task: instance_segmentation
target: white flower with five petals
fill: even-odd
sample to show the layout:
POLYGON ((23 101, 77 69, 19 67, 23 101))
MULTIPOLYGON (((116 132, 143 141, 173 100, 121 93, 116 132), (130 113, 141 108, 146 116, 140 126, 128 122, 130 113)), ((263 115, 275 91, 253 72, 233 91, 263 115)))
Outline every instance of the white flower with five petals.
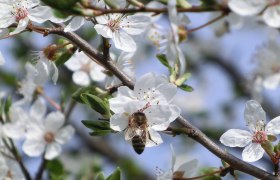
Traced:
POLYGON ((240 15, 247 16, 252 15, 256 15, 262 12, 262 17, 265 23, 272 27, 280 28, 280 11, 279 13, 280 6, 280 1, 278 0, 229 0, 228 4, 229 8, 235 12, 240 15))
POLYGON ((74 128, 70 125, 64 126, 65 120, 64 114, 58 111, 49 113, 44 119, 46 107, 45 103, 38 100, 37 103, 37 108, 33 105, 35 109, 39 114, 36 115, 36 121, 34 121, 27 126, 26 134, 26 138, 23 145, 23 151, 28 155, 32 157, 41 156, 44 152, 44 159, 50 160, 58 156, 62 151, 61 145, 65 144, 74 134, 74 128))
POLYGON ((144 32, 150 22, 150 18, 148 16, 142 15, 126 15, 115 13, 117 14, 109 14, 101 16, 96 17, 97 23, 94 27, 98 34, 102 35, 103 37, 112 39, 114 43, 116 48, 128 52, 132 52, 136 50, 136 44, 134 40, 130 35, 138 35, 144 32))
POLYGON ((83 86, 88 86, 90 83, 92 78, 93 81, 101 82, 105 80, 106 76, 103 72, 105 69, 100 65, 91 60, 87 55, 82 52, 76 52, 65 64, 66 67, 70 70, 74 72, 72 76, 73 81, 78 85, 83 86))
POLYGON ((244 117, 246 121, 248 127, 250 131, 248 131, 237 129, 231 129, 227 131, 221 136, 220 141, 225 145, 231 147, 245 147, 242 153, 242 160, 249 162, 253 162, 258 160, 263 157, 265 150, 260 146, 268 141, 268 135, 275 135, 280 134, 280 116, 273 119, 265 125, 266 117, 265 113, 260 104, 253 100, 251 100, 246 103, 244 114, 244 117))
POLYGON ((4 124, 3 127, 4 134, 9 137, 13 139, 20 139, 25 138, 26 132, 29 125, 35 122, 37 122, 41 120, 46 112, 47 111, 45 103, 40 97, 39 99, 38 99, 34 102, 30 108, 29 112, 26 111, 23 107, 19 106, 17 102, 12 105, 9 111, 9 115, 10 121, 4 124))
POLYGON ((18 23, 18 24, 17 28, 10 34, 16 34, 24 30, 27 26, 30 20, 37 23, 42 23, 46 21, 51 18, 52 15, 51 10, 49 7, 40 5, 40 1, 36 0, 1 0, 0 3, 0 28, 6 28, 10 26, 10 25, 14 23, 18 23))
POLYGON ((148 73, 137 79, 135 83, 134 90, 130 90, 127 86, 123 86, 119 87, 116 97, 109 100, 111 110, 115 113, 121 113, 125 111, 124 108, 126 104, 133 102, 137 102, 142 101, 146 103, 144 104, 163 106, 166 112, 170 112, 170 116, 164 117, 167 119, 166 124, 170 124, 173 121, 179 116, 181 111, 179 107, 173 104, 172 105, 172 101, 175 96, 177 89, 175 85, 167 81, 166 77, 162 76, 158 76, 153 73, 148 73))

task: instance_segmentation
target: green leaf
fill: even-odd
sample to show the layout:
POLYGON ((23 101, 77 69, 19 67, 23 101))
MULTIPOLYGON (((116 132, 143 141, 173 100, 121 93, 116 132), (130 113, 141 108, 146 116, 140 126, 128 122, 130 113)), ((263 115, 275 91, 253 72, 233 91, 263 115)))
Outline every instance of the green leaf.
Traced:
POLYGON ((112 133, 112 130, 96 130, 94 131, 90 133, 88 133, 92 136, 104 136, 108 134, 112 133))
POLYGON ((173 72, 172 68, 169 63, 167 59, 165 54, 157 54, 156 56, 157 58, 161 63, 162 64, 168 68, 171 74, 172 70, 173 72))
POLYGON ((94 131, 89 134, 92 136, 102 136, 106 135, 113 132, 112 131, 110 128, 110 123, 107 121, 97 120, 99 121, 87 120, 83 120, 82 123, 88 128, 94 131))
POLYGON ((121 180, 121 169, 118 167, 110 176, 105 179, 107 180, 121 180))
POLYGON ((192 92, 193 90, 194 89, 190 86, 183 84, 180 86, 178 86, 179 88, 183 90, 188 92, 192 92))
POLYGON ((49 172, 49 179, 52 180, 66 180, 67 178, 67 174, 64 168, 62 163, 57 159, 50 161, 47 162, 47 168, 46 168, 49 172))
POLYGON ((76 5, 77 2, 80 2, 80 0, 43 0, 41 1, 55 9, 61 10, 65 10, 66 11, 70 9, 68 8, 71 8, 76 5))
POLYGON ((83 120, 82 122, 86 127, 91 129, 94 130, 111 130, 110 127, 110 123, 108 121, 100 120, 96 121, 92 120, 83 120))
POLYGON ((5 102, 4 111, 5 114, 8 114, 10 108, 12 104, 12 100, 11 96, 8 96, 8 97, 5 102))
POLYGON ((185 0, 177 0, 177 4, 179 7, 186 8, 190 8, 193 6, 185 0))
POLYGON ((191 73, 184 73, 181 77, 176 80, 175 83, 177 86, 181 86, 184 82, 185 84, 185 80, 186 81, 191 77, 191 73))
POLYGON ((97 96, 90 94, 86 93, 82 93, 81 96, 81 100, 82 98, 83 102, 90 106, 92 109, 99 113, 106 118, 109 118, 111 114, 110 115, 110 110, 108 102, 105 98, 105 100, 103 100, 97 96))
POLYGON ((207 7, 209 7, 217 5, 217 4, 216 0, 201 0, 202 4, 202 6, 207 7))
POLYGON ((105 180, 105 177, 103 172, 100 172, 96 175, 95 180, 105 180))

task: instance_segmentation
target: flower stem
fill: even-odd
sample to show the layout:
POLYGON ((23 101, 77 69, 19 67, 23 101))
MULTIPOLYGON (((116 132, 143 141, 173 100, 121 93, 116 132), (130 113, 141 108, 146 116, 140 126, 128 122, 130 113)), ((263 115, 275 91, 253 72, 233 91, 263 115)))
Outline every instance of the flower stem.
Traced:
POLYGON ((192 29, 187 30, 189 34, 190 33, 191 33, 201 29, 212 24, 217 21, 223 18, 227 15, 228 15, 228 12, 224 12, 219 16, 202 25, 192 29))
POLYGON ((22 160, 22 158, 19 154, 12 140, 10 139, 9 138, 9 142, 11 146, 8 145, 8 143, 5 143, 8 148, 11 152, 18 163, 23 174, 26 180, 31 180, 31 177, 29 173, 22 160))
POLYGON ((42 156, 42 161, 39 168, 35 178, 35 180, 41 180, 43 175, 43 173, 47 164, 47 160, 44 158, 45 152, 42 156))

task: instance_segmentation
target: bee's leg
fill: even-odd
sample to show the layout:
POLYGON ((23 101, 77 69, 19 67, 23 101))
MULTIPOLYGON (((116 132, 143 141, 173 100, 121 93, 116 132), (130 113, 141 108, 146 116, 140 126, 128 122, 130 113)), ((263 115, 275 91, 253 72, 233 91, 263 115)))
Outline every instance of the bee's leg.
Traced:
POLYGON ((148 137, 148 139, 155 143, 157 145, 159 144, 155 142, 151 137, 150 133, 147 131, 148 137))

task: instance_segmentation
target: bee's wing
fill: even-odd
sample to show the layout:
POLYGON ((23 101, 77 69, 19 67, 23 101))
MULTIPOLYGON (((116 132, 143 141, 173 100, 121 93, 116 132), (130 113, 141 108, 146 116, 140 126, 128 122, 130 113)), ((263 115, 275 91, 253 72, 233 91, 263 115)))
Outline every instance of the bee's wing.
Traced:
POLYGON ((137 128, 128 128, 126 129, 124 135, 125 133, 125 140, 130 141, 133 137, 137 135, 141 137, 144 142, 146 142, 147 133, 148 132, 143 129, 137 128))
POLYGON ((135 128, 126 128, 124 133, 125 137, 125 140, 130 141, 131 141, 132 137, 133 138, 136 134, 137 136, 135 128))

